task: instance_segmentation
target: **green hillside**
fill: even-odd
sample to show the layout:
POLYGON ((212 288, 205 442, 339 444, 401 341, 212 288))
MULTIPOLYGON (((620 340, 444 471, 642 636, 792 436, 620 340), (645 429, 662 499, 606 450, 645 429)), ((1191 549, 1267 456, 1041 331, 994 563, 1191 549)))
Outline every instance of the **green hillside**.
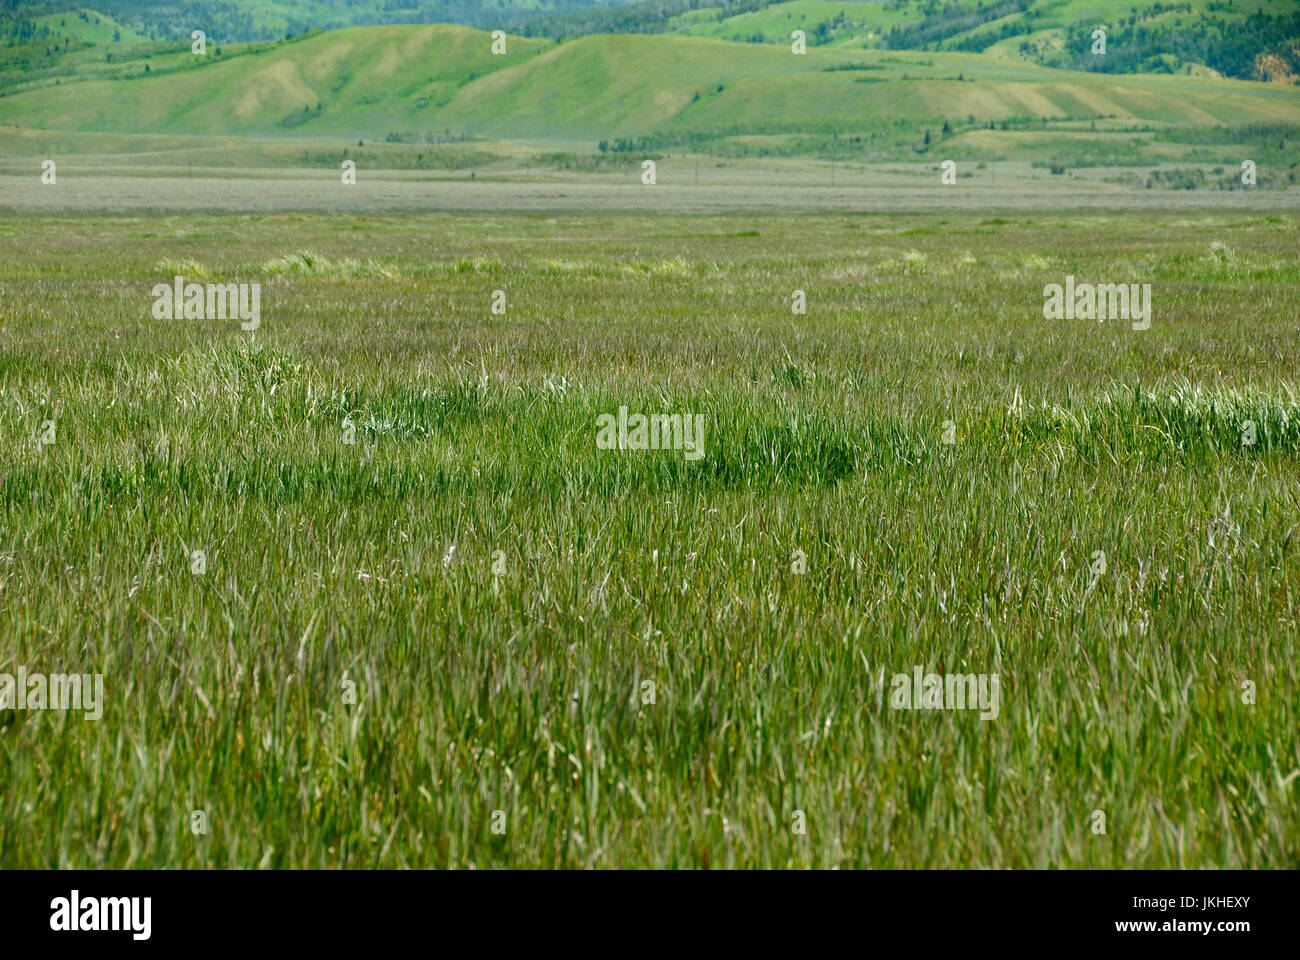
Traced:
POLYGON ((645 0, 636 4, 538 21, 528 30, 565 37, 595 32, 668 32, 754 43, 790 44, 793 30, 803 30, 809 45, 889 49, 979 52, 1055 67, 1089 71, 1131 73, 1213 72, 1240 79, 1292 81, 1300 71, 1300 0, 872 0, 791 0, 771 3, 758 0, 645 0), (1092 53, 1092 31, 1099 26, 1107 30, 1107 52, 1103 57, 1092 53))
POLYGON ((356 128, 371 134, 431 118, 466 86, 481 76, 552 46, 548 41, 512 37, 505 56, 493 56, 488 34, 462 27, 428 26, 356 28, 315 34, 267 48, 254 47, 237 56, 199 58, 185 52, 169 70, 144 71, 139 65, 132 76, 120 79, 67 82, 0 98, 0 117, 18 125, 81 131, 275 134, 301 127, 303 133, 356 128))
POLYGON ((115 23, 122 31, 154 40, 186 40, 194 28, 202 29, 214 40, 222 43, 277 40, 315 29, 335 29, 358 25, 455 23, 490 29, 507 28, 523 20, 607 8, 630 0, 375 0, 86 0, 82 4, 50 0, 16 0, 0 5, 0 36, 5 22, 26 23, 38 33, 43 21, 90 17, 115 23))
POLYGON ((31 20, 34 27, 33 39, 38 41, 48 36, 52 40, 65 37, 92 44, 129 43, 145 42, 147 36, 117 22, 104 14, 87 10, 78 10, 35 17, 31 20))
POLYGON ((681 36, 591 36, 564 43, 511 37, 504 57, 491 54, 489 34, 460 26, 355 28, 318 34, 233 56, 183 59, 173 71, 62 83, 0 96, 0 123, 57 130, 144 133, 383 136, 394 131, 453 130, 507 139, 589 140, 673 133, 849 133, 920 124, 982 126, 989 122, 1107 118, 1165 124, 1300 123, 1300 92, 1293 87, 1203 78, 1069 73, 981 56, 946 52, 900 55, 878 50, 813 48, 803 57, 777 45, 752 45, 681 36))

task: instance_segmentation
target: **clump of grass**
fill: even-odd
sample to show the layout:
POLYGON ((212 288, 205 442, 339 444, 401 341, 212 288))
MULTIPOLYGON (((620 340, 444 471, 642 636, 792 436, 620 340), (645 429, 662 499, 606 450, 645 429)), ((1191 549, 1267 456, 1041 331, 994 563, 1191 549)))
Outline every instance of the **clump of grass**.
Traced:
POLYGON ((261 272, 270 276, 292 276, 296 275, 394 278, 397 272, 390 267, 370 259, 360 260, 349 258, 334 260, 308 250, 301 250, 261 263, 261 272))
POLYGON ((1300 405, 1290 385, 1282 384, 1269 391, 1191 382, 1182 377, 1156 385, 1112 385, 1091 396, 1077 397, 1063 405, 1045 402, 1020 416, 1015 434, 1025 443, 1061 443, 1079 455, 1093 460, 1140 454, 1154 457, 1173 456, 1183 461, 1257 456, 1268 452, 1293 454, 1300 449, 1300 405))
POLYGON ((1221 241, 1215 240, 1211 244, 1209 257, 1213 260, 1221 264, 1230 264, 1234 259, 1234 253, 1226 244, 1221 241))
POLYGON ((462 258, 456 262, 453 268, 454 272, 462 274, 471 273, 479 274, 499 272, 504 269, 504 264, 498 259, 486 257, 477 257, 475 258, 462 258))
POLYGON ((182 276, 189 280, 202 280, 210 278, 213 274, 207 266, 191 258, 173 258, 167 257, 159 260, 153 265, 153 269, 168 276, 182 276))
POLYGON ((683 277, 691 274, 694 267, 681 257, 675 257, 670 259, 648 260, 640 260, 622 264, 624 272, 632 274, 642 274, 657 277, 683 277))

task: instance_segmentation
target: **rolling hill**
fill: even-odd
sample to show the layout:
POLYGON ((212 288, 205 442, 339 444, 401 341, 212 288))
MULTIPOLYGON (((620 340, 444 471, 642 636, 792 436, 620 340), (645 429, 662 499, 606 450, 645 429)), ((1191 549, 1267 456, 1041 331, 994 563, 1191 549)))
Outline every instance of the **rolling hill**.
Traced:
POLYGON ((1238 78, 1292 82, 1300 70, 1300 0, 869 0, 787 0, 773 3, 756 0, 645 0, 631 5, 544 18, 525 25, 523 32, 562 36, 602 32, 668 32, 754 43, 789 44, 792 30, 804 30, 809 45, 908 50, 983 52, 999 57, 1076 70, 1130 73, 1210 72, 1238 78), (1103 55, 1092 54, 1092 32, 1100 26, 1107 30, 1107 52, 1103 55))
POLYGON ((224 43, 274 40, 316 29, 336 29, 357 25, 456 23, 487 28, 508 28, 526 19, 595 11, 631 0, 493 0, 479 3, 472 0, 88 0, 80 3, 61 0, 18 0, 0 5, 0 28, 6 22, 40 24, 51 19, 69 22, 87 17, 114 22, 124 35, 127 31, 156 40, 186 40, 193 29, 202 29, 216 41, 224 43))
POLYGON ((1114 118, 1158 124, 1300 124, 1300 93, 1294 87, 1208 78, 1066 72, 978 55, 948 52, 900 55, 880 50, 816 47, 797 57, 785 46, 740 44, 702 37, 659 35, 587 36, 563 43, 512 36, 505 56, 492 55, 488 33, 458 26, 387 26, 344 29, 204 58, 182 55, 167 68, 145 73, 145 61, 115 79, 73 79, 0 97, 0 123, 57 130, 132 133, 383 136, 393 131, 452 130, 505 139, 546 139, 574 142, 655 134, 837 134, 949 122, 968 127, 1008 121, 1114 118))
POLYGON ((284 39, 312 30, 364 25, 450 23, 510 31, 523 36, 565 39, 598 33, 670 33, 752 43, 789 44, 792 30, 803 30, 810 45, 902 50, 975 52, 1065 69, 1119 73, 1197 73, 1276 82, 1295 82, 1300 75, 1300 0, 498 0, 488 3, 442 0, 92 0, 80 5, 52 0, 18 0, 0 7, 0 63, 4 48, 31 42, 56 54, 67 40, 95 46, 100 59, 121 55, 134 42, 168 43, 188 40, 191 29, 203 29, 213 43, 226 44, 284 39), (1099 26, 1107 31, 1106 54, 1094 55, 1092 33, 1099 26))

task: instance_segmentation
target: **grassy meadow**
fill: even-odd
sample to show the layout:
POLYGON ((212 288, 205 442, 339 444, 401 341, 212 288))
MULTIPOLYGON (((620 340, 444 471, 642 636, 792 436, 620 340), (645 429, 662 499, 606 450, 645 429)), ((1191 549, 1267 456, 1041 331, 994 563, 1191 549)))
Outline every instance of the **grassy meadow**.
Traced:
POLYGON ((821 214, 304 214, 0 218, 0 668, 104 674, 104 714, 0 711, 0 865, 7 867, 1300 867, 1297 617, 1300 612, 1300 414, 1295 299, 1300 218, 1281 212, 821 214), (250 334, 235 320, 154 320, 150 288, 178 274, 197 281, 262 283, 262 327, 250 334), (1043 287, 1066 279, 1152 284, 1152 325, 1043 318, 1043 287), (917 668, 1001 676, 1000 714, 891 709, 891 678, 917 668), (597 449, 596 418, 619 410, 704 415, 703 454, 597 449))
POLYGON ((449 23, 328 27, 418 15, 408 7, 239 1, 210 7, 205 52, 191 53, 189 13, 149 4, 0 21, 0 867, 456 867, 1300 868, 1297 616, 1300 611, 1300 365, 1296 321, 1300 208, 1299 2, 1066 0, 696 5, 506 2, 502 53, 480 8, 449 23), (1150 284, 1151 323, 1044 318, 1048 285, 1150 284), (162 319, 152 291, 180 276, 193 283, 260 285, 260 319, 162 319), (915 672, 998 677, 995 709, 898 710, 895 678, 915 672), (102 716, 5 704, 5 675, 103 674, 102 716), (623 411, 701 423, 697 449, 609 450, 598 425, 623 411), (1088 52, 1097 22, 1111 30, 1106 58, 1088 52))

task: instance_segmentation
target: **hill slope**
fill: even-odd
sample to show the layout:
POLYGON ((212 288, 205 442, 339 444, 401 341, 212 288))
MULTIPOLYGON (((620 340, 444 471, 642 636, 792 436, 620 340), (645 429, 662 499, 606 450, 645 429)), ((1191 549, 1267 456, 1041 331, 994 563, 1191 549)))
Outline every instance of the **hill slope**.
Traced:
POLYGON ((156 40, 189 39, 191 29, 203 29, 212 40, 223 43, 276 40, 315 29, 335 29, 357 25, 452 23, 506 29, 524 19, 588 12, 627 3, 632 0, 493 0, 487 3, 474 0, 85 0, 81 4, 54 0, 13 0, 0 6, 0 36, 4 36, 3 22, 37 24, 53 15, 56 20, 97 19, 116 21, 124 35, 128 31, 156 40))
POLYGON ((809 45, 852 46, 899 50, 955 50, 986 53, 1061 68, 1102 72, 1165 73, 1204 69, 1240 79, 1293 79, 1300 71, 1300 0, 871 0, 784 0, 643 0, 632 5, 541 19, 526 25, 523 32, 567 36, 598 32, 672 32, 744 42, 789 44, 792 30, 804 30, 809 45), (1092 32, 1099 26, 1107 30, 1107 54, 1092 54, 1092 32))
POLYGON ((504 57, 491 54, 489 34, 461 26, 394 27, 337 30, 221 58, 186 58, 183 67, 115 79, 66 82, 0 97, 0 123, 59 130, 82 131, 383 136, 391 131, 454 130, 503 138, 585 140, 672 131, 822 132, 867 130, 893 124, 998 122, 1014 118, 1119 118, 1182 124, 1300 123, 1300 92, 1294 88, 1215 79, 1070 73, 969 54, 941 53, 900 56, 881 51, 814 47, 801 57, 780 46, 737 44, 704 38, 669 36, 591 36, 560 44, 545 40, 511 37, 504 57))

